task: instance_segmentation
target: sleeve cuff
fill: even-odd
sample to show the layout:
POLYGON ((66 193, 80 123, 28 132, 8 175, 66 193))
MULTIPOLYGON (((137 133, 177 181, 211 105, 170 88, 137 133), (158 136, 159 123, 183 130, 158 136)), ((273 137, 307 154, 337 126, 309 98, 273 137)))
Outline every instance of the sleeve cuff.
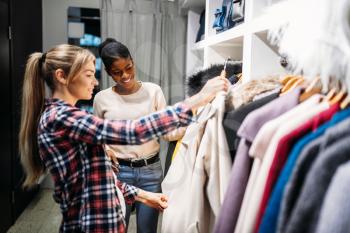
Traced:
POLYGON ((123 194, 125 200, 128 205, 130 205, 134 203, 139 191, 139 189, 134 186, 130 185, 127 184, 118 180, 118 185, 123 194))
POLYGON ((182 126, 186 126, 194 122, 195 122, 193 115, 192 109, 187 106, 186 104, 182 103, 177 103, 179 104, 175 104, 174 107, 175 112, 179 118, 180 125, 182 126))

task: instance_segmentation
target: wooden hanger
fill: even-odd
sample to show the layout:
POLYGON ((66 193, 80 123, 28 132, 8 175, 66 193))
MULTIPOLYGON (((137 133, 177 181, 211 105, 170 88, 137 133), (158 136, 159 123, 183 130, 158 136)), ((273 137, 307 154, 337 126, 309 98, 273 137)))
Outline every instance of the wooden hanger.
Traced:
POLYGON ((340 103, 343 99, 347 97, 347 92, 344 84, 343 86, 341 82, 339 82, 338 85, 338 87, 339 85, 341 90, 329 100, 330 105, 337 104, 335 103, 340 103))
POLYGON ((336 95, 336 88, 334 87, 330 89, 325 98, 326 101, 330 102, 332 98, 336 95))
POLYGON ((331 101, 337 94, 337 90, 339 89, 340 85, 340 83, 333 78, 331 79, 330 80, 330 81, 328 85, 328 90, 329 90, 325 98, 325 102, 326 101, 330 103, 331 103, 331 101))
POLYGON ((283 86, 287 84, 286 83, 292 78, 296 76, 294 75, 287 75, 283 77, 283 79, 282 77, 280 81, 283 86))
POLYGON ((342 90, 339 92, 329 101, 330 105, 333 105, 337 103, 340 103, 347 95, 346 91, 342 90))
POLYGON ((292 90, 298 86, 300 86, 306 81, 302 78, 297 80, 291 85, 292 86, 288 89, 291 90, 292 90))
POLYGON ((321 92, 321 88, 320 85, 316 85, 320 83, 320 78, 318 75, 317 77, 313 79, 310 83, 304 90, 299 97, 299 102, 303 102, 304 101, 313 95, 321 92))
POLYGON ((340 104, 340 108, 343 109, 347 108, 349 106, 350 102, 350 97, 348 96, 346 96, 340 104))
MULTIPOLYGON (((297 81, 302 80, 302 81, 305 80, 301 77, 299 76, 295 76, 290 79, 288 81, 283 87, 281 90, 281 94, 284 94, 289 91, 293 89, 291 88, 293 88, 297 85, 294 85, 297 81)), ((299 85, 302 82, 298 82, 299 85)))

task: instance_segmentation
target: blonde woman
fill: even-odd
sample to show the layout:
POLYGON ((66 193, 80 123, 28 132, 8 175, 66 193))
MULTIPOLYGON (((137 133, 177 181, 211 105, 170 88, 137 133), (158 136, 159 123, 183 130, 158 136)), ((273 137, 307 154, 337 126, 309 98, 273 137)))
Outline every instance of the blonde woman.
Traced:
POLYGON ((48 169, 54 180, 54 199, 60 206, 63 217, 60 232, 125 232, 125 223, 117 193, 118 187, 122 192, 124 197, 129 203, 139 201, 157 209, 162 210, 167 207, 167 198, 164 194, 147 192, 119 181, 115 178, 109 158, 104 153, 102 144, 141 144, 167 133, 180 126, 186 126, 192 121, 191 108, 196 108, 211 101, 219 90, 227 90, 228 84, 223 78, 217 78, 207 84, 199 94, 178 104, 161 111, 134 121, 126 120, 111 121, 101 119, 75 107, 76 102, 81 99, 90 99, 94 88, 97 84, 95 77, 95 58, 89 51, 82 48, 70 45, 59 45, 45 53, 34 53, 30 55, 26 67, 23 88, 21 128, 19 137, 20 145, 21 161, 26 173, 24 187, 29 187, 36 183, 41 175, 48 169), (45 100, 45 83, 51 89, 51 97, 45 100))

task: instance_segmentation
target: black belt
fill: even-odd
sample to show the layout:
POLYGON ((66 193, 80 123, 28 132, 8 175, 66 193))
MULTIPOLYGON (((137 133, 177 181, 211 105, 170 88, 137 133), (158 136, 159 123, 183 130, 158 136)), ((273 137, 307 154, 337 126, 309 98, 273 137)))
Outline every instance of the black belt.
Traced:
POLYGON ((119 164, 124 166, 135 167, 141 167, 146 166, 150 164, 152 164, 160 160, 159 157, 159 155, 158 154, 150 158, 146 159, 132 160, 128 160, 118 159, 119 164))

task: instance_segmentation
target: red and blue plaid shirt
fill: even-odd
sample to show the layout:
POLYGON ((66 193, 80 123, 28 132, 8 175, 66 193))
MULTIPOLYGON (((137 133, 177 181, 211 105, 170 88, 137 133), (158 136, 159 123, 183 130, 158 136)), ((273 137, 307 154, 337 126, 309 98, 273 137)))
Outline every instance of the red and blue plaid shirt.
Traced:
POLYGON ((53 177, 55 186, 54 199, 60 206, 63 217, 60 232, 125 232, 125 222, 117 195, 116 186, 120 188, 127 202, 133 203, 139 189, 116 180, 115 180, 111 164, 103 149, 103 144, 141 144, 165 134, 178 127, 188 125, 192 120, 192 112, 183 104, 178 104, 173 107, 169 107, 163 111, 147 116, 135 121, 127 120, 121 120, 113 121, 100 119, 61 100, 55 99, 48 99, 45 104, 45 108, 39 123, 38 134, 39 151, 42 161, 53 177))

